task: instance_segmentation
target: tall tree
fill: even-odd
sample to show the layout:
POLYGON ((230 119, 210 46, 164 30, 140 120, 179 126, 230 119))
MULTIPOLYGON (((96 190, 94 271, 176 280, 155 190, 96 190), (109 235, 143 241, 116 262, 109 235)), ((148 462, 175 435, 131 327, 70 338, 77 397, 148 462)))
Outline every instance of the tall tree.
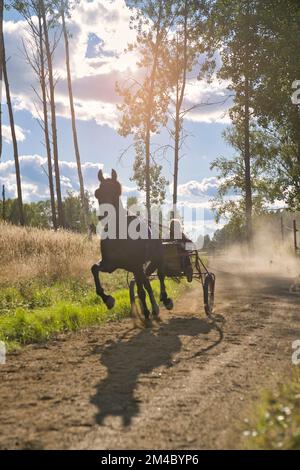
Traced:
POLYGON ((250 136, 250 121, 251 117, 250 112, 250 43, 250 30, 249 17, 250 13, 249 4, 247 0, 246 5, 245 17, 246 23, 245 28, 246 34, 245 41, 244 64, 244 153, 245 175, 245 204, 246 226, 247 237, 248 243, 251 243, 252 235, 252 219, 253 203, 252 196, 251 173, 251 159, 250 136))
POLYGON ((51 115, 52 142, 53 144, 53 155, 55 174, 56 191, 57 199, 58 225, 63 228, 65 225, 64 208, 63 208, 61 188, 60 177, 59 159, 58 150, 57 130, 56 115, 55 92, 55 87, 53 69, 52 54, 49 37, 49 33, 47 23, 45 0, 40 0, 40 8, 43 26, 44 38, 45 49, 47 64, 49 80, 50 103, 51 115))
POLYGON ((10 125, 14 156, 16 176, 17 193, 18 199, 19 221, 21 225, 25 224, 23 205, 22 191, 20 169, 18 147, 15 129, 14 118, 10 92, 9 82, 7 70, 6 58, 5 49, 4 36, 2 31, 2 54, 3 62, 2 62, 4 82, 5 86, 7 103, 10 125))
POLYGON ((250 125, 253 114, 252 105, 257 84, 260 78, 260 62, 263 56, 263 38, 260 32, 260 25, 258 13, 259 0, 233 0, 229 2, 225 0, 215 0, 211 15, 210 42, 220 54, 222 61, 218 74, 221 79, 230 80, 230 88, 234 93, 234 105, 229 112, 234 125, 243 122, 243 138, 244 178, 245 186, 244 203, 246 227, 246 237, 250 248, 252 236, 252 216, 253 204, 251 178, 251 158, 250 125))
POLYGON ((119 133, 124 136, 131 134, 135 135, 136 142, 143 145, 145 158, 145 179, 146 207, 149 215, 151 207, 151 158, 151 134, 157 133, 160 125, 165 125, 167 121, 166 114, 169 99, 167 92, 167 81, 162 67, 163 61, 163 56, 166 52, 164 42, 174 21, 174 4, 169 0, 136 0, 128 3, 138 12, 132 16, 132 26, 137 32, 136 44, 130 46, 130 49, 135 49, 140 55, 139 65, 145 74, 141 84, 136 80, 128 87, 122 88, 117 84, 117 90, 123 97, 123 103, 119 108, 123 114, 121 119, 119 133))
MULTIPOLYGON (((211 169, 217 170, 220 181, 219 183, 217 196, 213 199, 213 207, 216 212, 218 221, 222 218, 232 221, 233 224, 241 229, 246 227, 245 211, 246 199, 245 163, 244 152, 245 143, 244 128, 244 123, 242 122, 228 128, 224 133, 224 140, 234 149, 235 153, 232 158, 219 157, 212 162, 211 169)), ((281 186, 275 179, 276 169, 274 165, 274 159, 278 153, 278 147, 277 142, 270 134, 265 132, 252 121, 249 131, 249 141, 251 149, 251 161, 252 161, 250 178, 253 210, 253 215, 260 215, 265 211, 270 203, 274 203, 280 196, 281 192, 281 186)))
POLYGON ((40 65, 40 75, 39 79, 42 96, 43 118, 43 123, 45 142, 47 155, 48 171, 48 175, 50 198, 52 218, 53 227, 56 231, 57 225, 56 208, 54 188, 53 174, 52 167, 52 154, 51 150, 48 117, 47 85, 46 77, 45 54, 44 50, 43 33, 42 14, 41 7, 41 3, 39 0, 38 9, 38 41, 40 65))
POLYGON ((70 2, 65 0, 61 0, 60 9, 64 39, 65 47, 65 52, 67 75, 68 88, 72 125, 73 140, 77 167, 80 190, 80 196, 82 208, 83 217, 87 226, 88 204, 85 192, 84 185, 81 163, 77 132, 75 111, 73 95, 72 78, 70 63, 69 41, 69 37, 67 28, 66 23, 66 14, 68 14, 70 9, 70 2))
MULTIPOLYGON (((178 179, 180 143, 180 134, 182 130, 182 123, 181 110, 185 93, 186 83, 188 68, 188 56, 189 34, 188 23, 189 17, 189 10, 188 1, 185 0, 183 4, 183 8, 181 12, 182 19, 181 23, 177 29, 174 40, 173 40, 175 52, 175 107, 174 128, 174 162, 173 185, 173 203, 174 217, 176 217, 177 196, 178 188, 178 179)), ((173 70, 171 70, 173 76, 173 70)))
POLYGON ((260 62, 260 80, 256 88, 255 99, 252 104, 253 109, 260 125, 269 131, 278 142, 278 154, 274 163, 278 170, 277 176, 283 190, 282 197, 292 210, 300 209, 300 108, 299 103, 291 103, 291 96, 294 92, 293 85, 294 81, 300 80, 299 71, 300 27, 300 4, 298 0, 270 0, 266 2, 259 2, 258 10, 263 38, 263 58, 260 62))
MULTIPOLYGON (((151 204, 162 205, 165 200, 166 194, 166 187, 168 183, 166 179, 162 174, 162 166, 155 162, 152 162, 149 170, 150 174, 151 187, 150 196, 150 200, 151 204)), ((133 166, 133 175, 130 179, 136 183, 139 191, 145 191, 146 189, 145 181, 146 167, 145 160, 144 147, 142 143, 136 141, 135 146, 135 160, 133 166)))
POLYGON ((149 79, 149 86, 147 92, 146 104, 145 137, 145 153, 146 163, 145 167, 146 191, 146 207, 149 215, 150 213, 151 206, 150 193, 150 187, 151 183, 150 174, 150 148, 151 126, 151 120, 153 113, 152 109, 154 101, 154 90, 155 84, 157 77, 157 72, 159 56, 159 52, 161 44, 163 13, 163 9, 164 5, 162 0, 158 1, 158 9, 156 15, 155 33, 153 43, 154 48, 153 53, 151 68, 149 79))

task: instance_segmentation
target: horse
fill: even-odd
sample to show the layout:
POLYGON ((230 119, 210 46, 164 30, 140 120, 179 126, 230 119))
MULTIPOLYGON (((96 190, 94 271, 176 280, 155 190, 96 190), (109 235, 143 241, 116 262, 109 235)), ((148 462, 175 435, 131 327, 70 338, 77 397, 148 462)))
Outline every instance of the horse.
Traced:
MULTIPOLYGON (((159 320, 159 307, 154 296, 150 282, 148 277, 156 271, 160 282, 160 299, 168 310, 173 309, 173 300, 169 298, 166 290, 164 268, 163 244, 161 239, 151 239, 151 235, 145 239, 141 238, 133 239, 127 236, 126 238, 120 236, 120 226, 119 221, 124 218, 128 236, 128 227, 131 222, 142 223, 135 215, 131 214, 124 208, 121 200, 122 188, 118 180, 116 171, 112 169, 111 178, 105 178, 101 169, 98 173, 99 186, 95 192, 95 197, 98 201, 100 207, 106 207, 109 205, 114 208, 116 219, 116 227, 115 236, 111 237, 107 236, 100 240, 102 259, 97 263, 93 265, 91 269, 94 279, 96 291, 106 305, 108 309, 112 309, 115 304, 115 300, 112 296, 105 293, 100 281, 99 272, 112 273, 117 269, 123 269, 133 274, 146 323, 150 322, 150 312, 147 306, 146 297, 147 291, 152 307, 152 315, 153 319, 159 320)), ((105 215, 99 215, 98 219, 103 226, 105 222, 105 215)), ((148 234, 150 232, 149 228, 147 223, 148 234)))

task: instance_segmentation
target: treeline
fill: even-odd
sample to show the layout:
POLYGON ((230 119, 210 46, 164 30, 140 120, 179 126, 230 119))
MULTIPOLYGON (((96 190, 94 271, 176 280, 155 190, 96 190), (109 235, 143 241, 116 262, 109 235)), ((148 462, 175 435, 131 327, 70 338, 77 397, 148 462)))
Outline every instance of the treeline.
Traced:
MULTIPOLYGON (((24 225, 38 228, 53 229, 51 201, 49 199, 35 202, 24 203, 23 207, 24 225)), ((86 220, 83 216, 80 196, 72 192, 68 192, 67 196, 62 201, 65 218, 64 228, 71 231, 85 233, 87 228, 86 220)), ((19 210, 18 199, 9 199, 4 202, 0 200, 0 222, 6 222, 17 225, 19 224, 19 210)), ((94 232, 98 223, 97 218, 96 211, 92 206, 91 202, 86 195, 87 199, 89 230, 94 232)))
MULTIPOLYGON (((217 218, 226 218, 242 230, 247 241, 251 245, 253 217, 262 213, 276 201, 284 202, 290 210, 300 210, 300 92, 299 62, 300 38, 300 1, 293 0, 127 0, 127 5, 131 9, 130 28, 135 31, 135 41, 127 47, 128 52, 135 51, 138 57, 139 74, 115 86, 121 99, 119 133, 123 136, 133 135, 135 155, 132 178, 145 193, 145 202, 148 210, 154 202, 161 202, 165 199, 167 181, 162 174, 162 167, 157 157, 171 151, 173 160, 173 201, 176 212, 178 179, 186 134, 184 128, 185 117, 197 109, 233 100, 229 112, 232 124, 224 134, 224 140, 235 150, 231 160, 220 156, 214 160, 211 167, 219 176, 219 192, 213 203, 217 218), (214 101, 189 104, 187 94, 190 81, 195 76, 206 84, 218 79, 228 81, 228 95, 214 101), (154 139, 165 128, 172 140, 159 147, 155 143, 154 139)), ((72 89, 72 77, 70 68, 68 22, 76 1, 56 0, 33 0, 29 1, 11 1, 10 6, 18 11, 27 21, 32 40, 23 47, 26 60, 36 73, 37 85, 36 92, 41 103, 40 115, 48 161, 48 175, 53 227, 64 226, 66 217, 61 194, 55 104, 55 81, 53 69, 53 60, 58 42, 64 40, 75 158, 77 162, 82 215, 86 218, 87 210, 76 128, 76 120, 72 89)), ((16 170, 20 224, 24 222, 21 182, 6 66, 4 41, 2 41, 2 61, 12 133, 16 170)), ((193 165, 202 165, 200 160, 193 165)))

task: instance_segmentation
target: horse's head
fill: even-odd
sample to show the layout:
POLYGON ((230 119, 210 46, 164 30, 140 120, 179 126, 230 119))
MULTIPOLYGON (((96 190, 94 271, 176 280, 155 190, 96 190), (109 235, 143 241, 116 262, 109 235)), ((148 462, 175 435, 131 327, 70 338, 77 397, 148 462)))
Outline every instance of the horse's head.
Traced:
POLYGON ((102 170, 99 170, 98 174, 98 178, 100 183, 99 188, 95 192, 95 196, 99 203, 99 204, 110 204, 114 206, 114 207, 118 207, 119 199, 121 195, 122 189, 120 184, 117 179, 117 175, 116 171, 112 168, 111 178, 104 178, 102 170))

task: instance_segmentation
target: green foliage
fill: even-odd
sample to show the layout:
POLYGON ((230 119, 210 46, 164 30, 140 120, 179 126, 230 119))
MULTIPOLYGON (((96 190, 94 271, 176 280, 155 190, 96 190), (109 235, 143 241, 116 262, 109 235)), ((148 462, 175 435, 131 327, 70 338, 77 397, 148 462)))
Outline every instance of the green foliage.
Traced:
MULTIPOLYGON (((266 129, 265 137, 269 140, 273 139, 273 152, 268 152, 269 164, 269 170, 273 165, 272 179, 281 190, 279 198, 285 201, 291 209, 296 210, 300 207, 300 119, 299 107, 291 103, 292 83, 298 78, 299 66, 297 57, 300 46, 300 3, 296 0, 287 1, 281 0, 273 0, 269 2, 263 2, 259 0, 236 0, 229 2, 225 0, 215 0, 210 20, 211 25, 210 38, 212 46, 223 45, 221 52, 222 64, 218 74, 220 78, 229 79, 231 83, 230 87, 235 93, 235 103, 231 111, 231 116, 236 124, 242 122, 245 97, 243 83, 246 73, 249 78, 249 102, 252 116, 256 118, 259 125, 266 129)), ((270 196, 266 190, 266 199, 270 196)))
POLYGON ((266 392, 254 412, 254 416, 250 420, 249 427, 243 434, 250 437, 246 443, 247 447, 258 449, 271 450, 285 449, 286 450, 300 450, 300 380, 299 371, 295 370, 294 377, 285 384, 280 385, 277 390, 266 392))
POLYGON ((253 106, 259 124, 265 128, 271 130, 278 143, 278 152, 274 163, 277 169, 277 180, 282 189, 282 198, 292 210, 299 210, 300 206, 300 117, 299 106, 292 104, 291 97, 293 91, 292 86, 293 82, 299 78, 299 62, 298 57, 300 46, 300 4, 298 0, 291 0, 287 2, 283 0, 274 0, 270 2, 259 2, 258 12, 263 32, 263 50, 260 46, 262 57, 260 64, 260 80, 256 88, 253 106))
POLYGON ((268 2, 257 0, 213 0, 205 34, 211 55, 218 50, 222 61, 217 73, 217 77, 230 81, 229 89, 234 92, 234 104, 229 112, 236 130, 225 133, 225 140, 239 152, 239 156, 227 161, 223 158, 216 159, 212 166, 219 171, 221 183, 217 205, 218 216, 233 215, 237 211, 241 214, 245 208, 245 166, 247 134, 246 105, 249 106, 250 118, 257 123, 254 129, 250 127, 251 135, 250 150, 252 170, 251 179, 254 213, 258 213, 268 204, 277 199, 285 201, 290 209, 298 210, 300 206, 300 119, 299 107, 291 104, 292 84, 298 77, 299 66, 297 57, 300 46, 300 1, 273 0, 268 2), (228 191, 237 196, 235 202, 226 197, 228 191))
MULTIPOLYGON (((80 196, 71 191, 68 191, 66 196, 63 201, 66 229, 79 232, 84 232, 86 229, 83 211, 82 210, 82 202, 80 196)), ((86 206, 89 210, 88 216, 91 221, 95 222, 95 218, 92 214, 92 210, 89 193, 86 193, 86 206)))
POLYGON ((259 56, 262 44, 262 38, 260 34, 257 11, 260 0, 214 0, 212 6, 205 34, 212 55, 217 50, 221 57, 222 62, 217 72, 218 77, 225 80, 230 80, 230 84, 229 88, 234 92, 234 105, 230 111, 231 117, 235 122, 243 117, 246 100, 245 91, 245 75, 250 79, 250 92, 249 101, 251 106, 254 94, 255 84, 259 79, 260 75, 260 62, 263 58, 259 56))
MULTIPOLYGON (((237 124, 229 128, 224 133, 224 138, 227 143, 232 146, 236 153, 231 159, 221 157, 214 160, 211 165, 211 169, 217 169, 220 183, 218 189, 218 193, 213 202, 213 206, 216 212, 217 222, 222 218, 232 220, 232 224, 242 228, 245 222, 245 195, 246 191, 245 180, 245 167, 243 151, 244 146, 243 135, 243 128, 237 124)), ((258 215, 264 212, 269 203, 273 203, 274 201, 282 196, 282 190, 275 177, 276 171, 274 167, 274 159, 277 154, 277 148, 276 141, 267 133, 252 124, 250 131, 251 161, 251 184, 253 204, 253 211, 254 215, 258 215)))
POLYGON ((137 197, 133 196, 131 196, 127 198, 127 209, 130 209, 130 207, 135 206, 137 206, 138 202, 138 201, 137 197))
MULTIPOLYGON (((150 199, 152 204, 161 204, 164 202, 166 194, 166 187, 168 183, 166 179, 162 174, 162 166, 157 164, 158 163, 154 163, 150 166, 150 170, 151 190, 150 199)), ((131 181, 135 181, 140 191, 146 191, 145 173, 146 169, 145 156, 143 151, 145 147, 139 143, 136 143, 135 147, 136 151, 136 155, 133 167, 133 176, 131 177, 131 181)))
MULTIPOLYGON (((51 208, 50 201, 40 201, 36 202, 26 203, 23 205, 25 222, 26 225, 36 227, 43 228, 47 228, 51 227, 51 208)), ((13 224, 17 225, 19 222, 19 212, 18 203, 17 199, 8 199, 5 203, 5 215, 3 211, 3 201, 0 201, 0 220, 3 220, 3 214, 5 216, 5 220, 13 224)))

